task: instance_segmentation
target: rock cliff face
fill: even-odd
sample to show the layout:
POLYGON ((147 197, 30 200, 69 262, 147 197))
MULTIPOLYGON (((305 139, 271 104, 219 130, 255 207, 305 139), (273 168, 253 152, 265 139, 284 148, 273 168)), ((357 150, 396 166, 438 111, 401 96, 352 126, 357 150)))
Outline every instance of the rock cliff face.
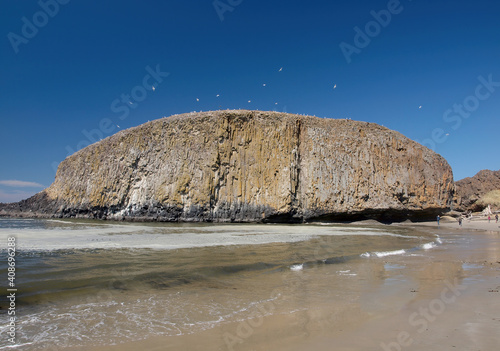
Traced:
POLYGON ((477 206, 476 202, 485 194, 491 191, 500 189, 500 170, 496 171, 486 170, 482 170, 472 177, 465 178, 456 182, 455 181, 456 189, 456 193, 454 201, 454 208, 463 211, 470 210, 474 211, 478 210, 482 210, 484 206, 477 206))
POLYGON ((254 221, 353 220, 367 218, 394 220, 434 215, 450 207, 454 189, 452 172, 446 161, 439 155, 396 132, 375 124, 346 120, 325 119, 280 113, 237 110, 186 114, 157 120, 123 131, 79 151, 61 162, 53 185, 31 198, 9 206, 8 212, 43 216, 174 221, 254 221))

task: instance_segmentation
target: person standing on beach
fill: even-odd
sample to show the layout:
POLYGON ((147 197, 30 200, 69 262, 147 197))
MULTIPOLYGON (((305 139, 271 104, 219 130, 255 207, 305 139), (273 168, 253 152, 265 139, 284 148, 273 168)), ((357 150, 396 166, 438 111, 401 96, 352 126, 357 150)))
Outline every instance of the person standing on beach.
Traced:
POLYGON ((458 220, 460 228, 461 226, 462 228, 462 216, 460 216, 458 220))
POLYGON ((491 217, 492 216, 488 215, 488 223, 490 223, 491 217))
POLYGON ((440 217, 438 214, 436 220, 437 218, 437 223, 439 227, 440 217))
POLYGON ((498 214, 495 215, 496 223, 498 223, 498 218, 499 218, 498 214))

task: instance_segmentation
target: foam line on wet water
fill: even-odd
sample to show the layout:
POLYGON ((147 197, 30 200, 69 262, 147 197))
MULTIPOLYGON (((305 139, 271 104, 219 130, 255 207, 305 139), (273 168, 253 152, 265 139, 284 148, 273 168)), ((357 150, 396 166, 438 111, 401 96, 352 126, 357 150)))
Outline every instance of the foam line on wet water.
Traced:
POLYGON ((380 258, 389 256, 393 256, 404 255, 408 253, 413 253, 416 251, 424 250, 425 251, 433 249, 442 244, 442 241, 438 236, 435 241, 422 244, 418 246, 407 249, 398 249, 389 251, 373 252, 366 252, 360 255, 362 258, 376 257, 380 258))
POLYGON ((348 227, 312 225, 264 225, 260 224, 244 225, 162 225, 112 224, 100 222, 93 223, 85 222, 80 223, 76 222, 59 220, 48 220, 47 222, 55 226, 22 229, 16 228, 0 228, 0 240, 14 234, 18 239, 18 249, 26 251, 48 251, 52 250, 113 249, 119 248, 138 249, 152 249, 163 250, 213 246, 246 245, 306 241, 319 236, 343 236, 348 235, 371 236, 385 236, 407 238, 416 238, 378 229, 359 227, 354 228, 348 227))

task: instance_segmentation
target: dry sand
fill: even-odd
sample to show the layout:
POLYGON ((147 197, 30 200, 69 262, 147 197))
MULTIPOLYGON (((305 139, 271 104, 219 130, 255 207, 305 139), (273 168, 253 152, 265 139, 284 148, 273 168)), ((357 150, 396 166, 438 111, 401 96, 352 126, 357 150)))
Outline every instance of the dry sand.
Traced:
MULTIPOLYGON (((443 216, 440 222, 439 226, 446 228, 451 228, 465 230, 472 230, 493 231, 500 232, 500 222, 497 223, 493 216, 489 222, 485 217, 478 218, 474 218, 471 220, 465 218, 462 222, 462 226, 460 227, 458 220, 454 218, 446 216, 443 216)), ((428 226, 433 227, 437 227, 437 221, 430 222, 426 222, 418 223, 418 225, 428 226)))
POLYGON ((215 328, 194 334, 170 337, 159 337, 120 345, 94 348, 95 351, 170 350, 336 350, 474 350, 489 351, 498 350, 500 342, 500 229, 497 223, 485 221, 464 222, 460 229, 457 222, 442 220, 439 229, 436 222, 420 223, 412 226, 425 226, 425 230, 434 230, 440 237, 444 244, 420 254, 397 256, 361 260, 358 267, 359 275, 339 288, 345 293, 340 299, 317 305, 308 301, 308 296, 299 297, 300 291, 296 289, 294 299, 304 299, 299 303, 307 309, 285 314, 274 314, 235 323, 223 324, 215 328))

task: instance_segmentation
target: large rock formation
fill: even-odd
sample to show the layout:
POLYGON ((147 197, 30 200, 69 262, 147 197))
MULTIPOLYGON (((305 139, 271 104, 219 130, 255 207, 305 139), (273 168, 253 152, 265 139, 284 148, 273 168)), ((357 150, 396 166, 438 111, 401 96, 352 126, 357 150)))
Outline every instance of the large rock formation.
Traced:
POLYGON ((456 193, 454 201, 454 208, 463 211, 470 210, 475 211, 479 211, 483 209, 485 205, 478 205, 477 202, 482 196, 491 191, 500 189, 500 170, 496 171, 486 170, 482 170, 472 177, 468 177, 455 182, 456 189, 456 193))
POLYGON ((336 220, 353 220, 367 218, 394 220, 435 215, 450 207, 454 190, 452 170, 441 156, 396 132, 375 124, 348 120, 325 119, 273 112, 243 111, 239 110, 184 114, 157 120, 123 131, 79 151, 61 162, 53 185, 31 198, 8 207, 9 213, 62 217, 84 217, 110 219, 140 219, 172 221, 300 221, 313 219, 336 220))

